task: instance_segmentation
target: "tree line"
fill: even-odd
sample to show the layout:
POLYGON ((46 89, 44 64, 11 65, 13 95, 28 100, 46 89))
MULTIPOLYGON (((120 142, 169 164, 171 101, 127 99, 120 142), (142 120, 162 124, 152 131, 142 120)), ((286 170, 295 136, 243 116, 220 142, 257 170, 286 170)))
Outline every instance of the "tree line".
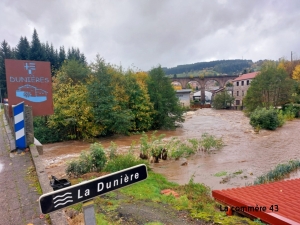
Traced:
POLYGON ((4 39, 0 45, 0 83, 1 93, 3 97, 7 97, 6 81, 5 70, 5 59, 29 60, 38 61, 49 61, 51 65, 52 76, 56 72, 62 65, 64 61, 70 59, 74 59, 86 65, 87 64, 85 55, 77 48, 71 47, 66 51, 63 45, 59 49, 55 49, 53 45, 48 43, 42 43, 39 39, 37 31, 34 29, 31 42, 28 41, 27 37, 21 37, 16 47, 11 47, 4 39))
POLYGON ((121 66, 112 65, 99 56, 97 56, 95 61, 88 66, 75 59, 67 60, 63 63, 60 69, 55 72, 53 79, 53 90, 54 114, 46 118, 35 118, 34 124, 35 130, 35 136, 43 143, 59 141, 71 139, 89 139, 101 136, 116 134, 124 134, 139 133, 144 131, 162 129, 174 129, 178 123, 183 122, 183 109, 171 83, 160 66, 152 69, 147 73, 142 71, 137 72, 130 69, 124 71, 121 66))
POLYGON ((184 73, 188 73, 194 71, 198 71, 210 69, 218 73, 233 74, 237 74, 241 73, 245 70, 249 69, 253 63, 252 60, 246 60, 237 59, 233 60, 219 60, 207 62, 200 62, 192 64, 179 65, 175 67, 169 68, 164 67, 163 69, 167 75, 172 75, 184 73))

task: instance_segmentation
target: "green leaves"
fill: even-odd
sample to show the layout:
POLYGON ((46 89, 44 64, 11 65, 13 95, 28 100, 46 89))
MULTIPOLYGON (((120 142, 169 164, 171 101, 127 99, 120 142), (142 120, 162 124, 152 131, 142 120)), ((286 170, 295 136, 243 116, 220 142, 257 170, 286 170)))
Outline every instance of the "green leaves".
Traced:
POLYGON ((222 92, 215 95, 213 102, 213 108, 218 109, 224 109, 230 106, 231 106, 232 102, 234 101, 234 97, 230 96, 227 91, 222 91, 222 92))
POLYGON ((263 107, 270 108, 270 106, 279 106, 289 102, 292 96, 295 81, 289 78, 287 72, 283 69, 277 67, 275 63, 270 62, 264 64, 261 71, 253 80, 249 89, 248 89, 246 97, 244 99, 244 104, 249 112, 253 112, 257 107, 263 107))
POLYGON ((154 106, 154 112, 152 115, 153 124, 152 122, 152 129, 162 129, 160 128, 169 129, 173 129, 176 127, 176 123, 180 123, 184 121, 183 114, 183 109, 180 104, 178 99, 175 94, 175 91, 171 84, 170 80, 165 75, 163 70, 160 66, 152 69, 149 73, 149 78, 147 81, 149 97, 154 106))

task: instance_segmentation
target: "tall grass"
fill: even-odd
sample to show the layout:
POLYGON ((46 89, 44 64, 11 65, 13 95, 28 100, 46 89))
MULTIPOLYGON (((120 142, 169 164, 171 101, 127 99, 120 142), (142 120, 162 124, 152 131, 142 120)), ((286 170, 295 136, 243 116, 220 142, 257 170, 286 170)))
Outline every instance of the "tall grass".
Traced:
POLYGON ((254 185, 262 184, 271 182, 283 179, 286 175, 299 168, 300 166, 300 161, 298 160, 292 160, 285 164, 280 164, 275 167, 275 168, 264 175, 257 177, 255 181, 254 180, 254 185))

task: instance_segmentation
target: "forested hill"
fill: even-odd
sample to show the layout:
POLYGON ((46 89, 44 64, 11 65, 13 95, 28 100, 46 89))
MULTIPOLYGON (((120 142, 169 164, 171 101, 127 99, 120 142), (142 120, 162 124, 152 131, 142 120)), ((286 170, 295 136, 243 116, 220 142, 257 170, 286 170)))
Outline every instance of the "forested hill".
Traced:
POLYGON ((192 64, 179 65, 175 67, 169 68, 164 67, 164 72, 165 70, 166 75, 188 73, 194 71, 210 70, 220 74, 230 74, 228 75, 241 73, 245 70, 248 70, 252 65, 253 64, 252 60, 248 60, 236 59, 234 60, 220 60, 208 62, 200 62, 192 64))

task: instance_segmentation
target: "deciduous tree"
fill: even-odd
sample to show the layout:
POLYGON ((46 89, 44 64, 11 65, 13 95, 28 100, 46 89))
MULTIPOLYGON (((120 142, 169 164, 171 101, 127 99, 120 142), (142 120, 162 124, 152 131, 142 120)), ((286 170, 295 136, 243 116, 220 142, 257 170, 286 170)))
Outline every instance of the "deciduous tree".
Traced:
POLYGON ((280 67, 278 68, 274 62, 268 62, 263 65, 261 71, 253 80, 249 89, 248 90, 246 95, 244 99, 244 103, 246 107, 247 111, 252 112, 258 107, 264 107, 268 108, 271 106, 279 106, 289 102, 292 96, 294 84, 294 80, 290 79, 286 71, 280 67))

